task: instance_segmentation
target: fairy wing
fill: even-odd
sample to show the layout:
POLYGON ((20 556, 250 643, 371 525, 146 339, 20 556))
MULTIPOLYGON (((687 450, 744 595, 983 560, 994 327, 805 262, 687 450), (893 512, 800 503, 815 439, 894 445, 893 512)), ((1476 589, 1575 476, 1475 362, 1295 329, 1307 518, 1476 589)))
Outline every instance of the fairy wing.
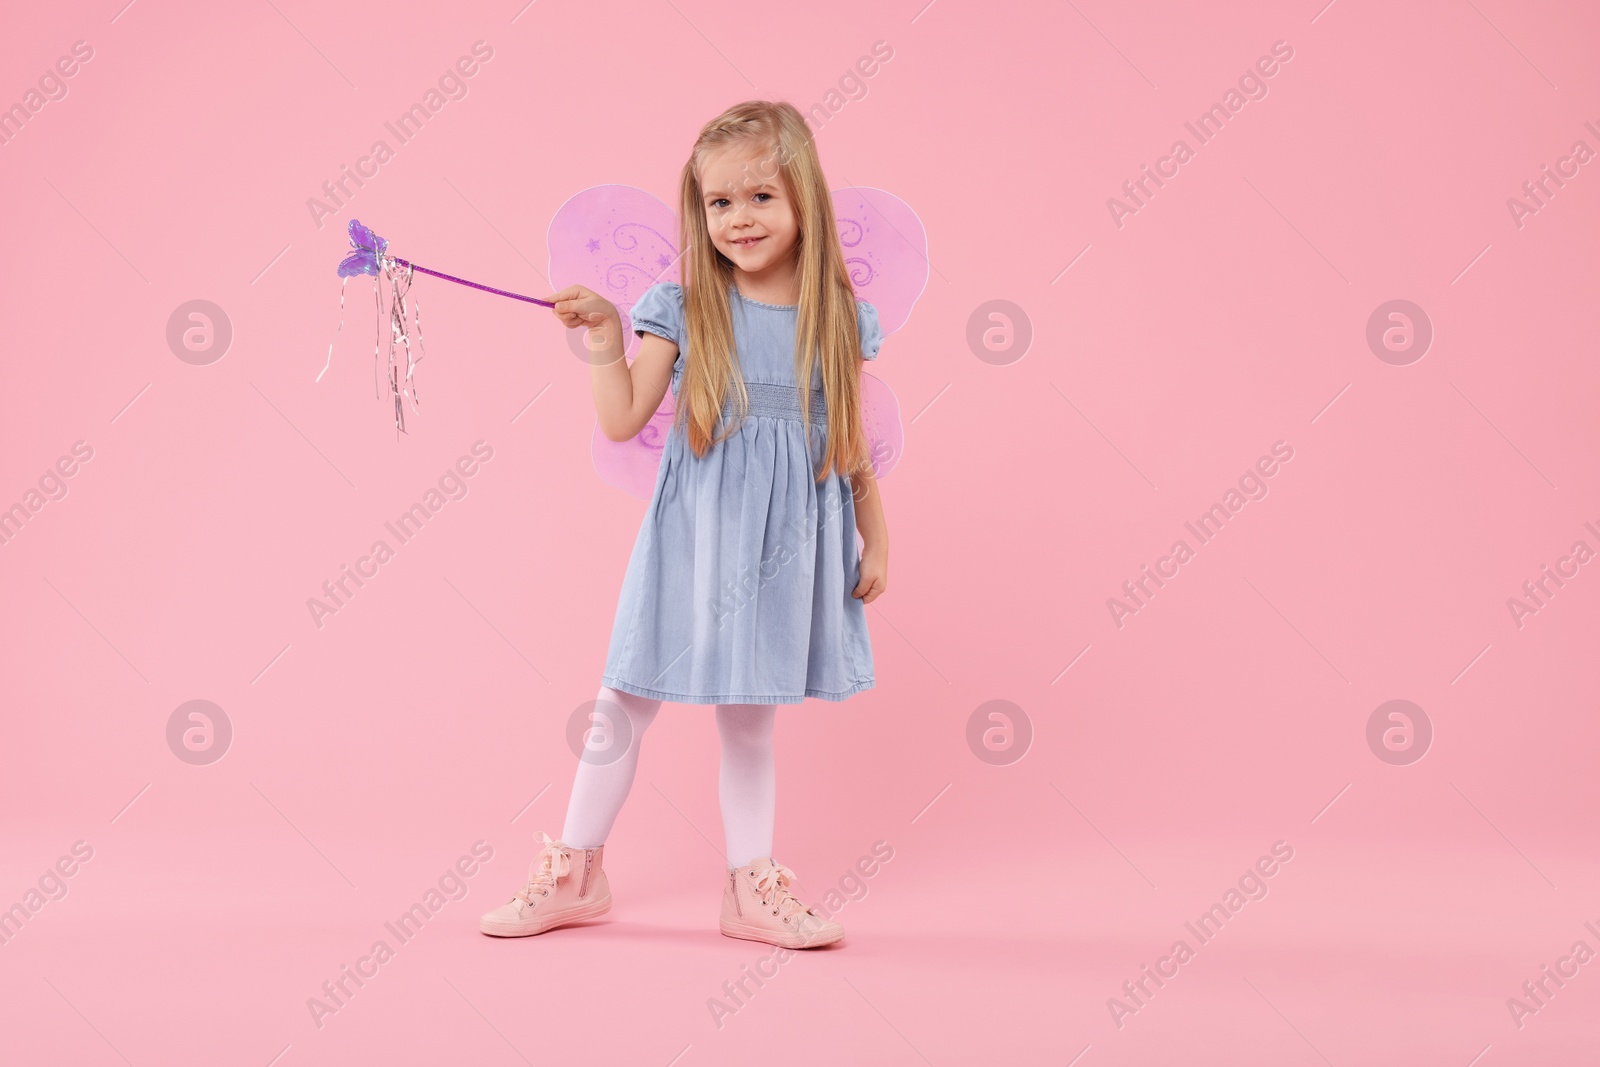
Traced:
MULTIPOLYGON (((678 253, 675 216, 668 206, 645 190, 614 184, 591 187, 569 198, 553 216, 548 235, 551 282, 558 290, 577 283, 605 296, 617 306, 624 319, 624 354, 630 363, 640 341, 632 331, 631 309, 645 290, 658 282, 676 281, 678 253)), ((597 471, 604 480, 648 500, 653 490, 666 437, 676 409, 669 389, 657 411, 636 437, 619 443, 606 437, 596 421, 592 438, 592 456, 597 471)))
MULTIPOLYGON (((854 186, 832 191, 835 215, 846 263, 856 295, 876 307, 881 332, 886 336, 904 326, 929 277, 926 232, 915 212, 901 198, 881 189, 854 186)), ((876 478, 889 475, 904 452, 904 432, 896 396, 886 383, 870 373, 862 372, 862 419, 876 478)))
MULTIPOLYGON (((589 188, 569 198, 553 216, 548 237, 551 282, 557 289, 578 283, 608 297, 625 316, 624 354, 629 360, 639 341, 632 331, 631 308, 651 284, 678 281, 678 239, 676 218, 669 206, 642 189, 616 184, 589 188)), ((874 304, 885 336, 903 326, 927 282, 926 236, 920 220, 905 202, 881 189, 853 187, 832 193, 838 226, 850 275, 858 297, 874 304)), ((602 479, 646 500, 652 495, 667 434, 676 409, 669 389, 657 411, 636 437, 624 442, 610 441, 595 423, 591 455, 602 479)), ((862 418, 876 475, 887 476, 903 454, 904 436, 897 398, 883 380, 864 372, 862 418)))

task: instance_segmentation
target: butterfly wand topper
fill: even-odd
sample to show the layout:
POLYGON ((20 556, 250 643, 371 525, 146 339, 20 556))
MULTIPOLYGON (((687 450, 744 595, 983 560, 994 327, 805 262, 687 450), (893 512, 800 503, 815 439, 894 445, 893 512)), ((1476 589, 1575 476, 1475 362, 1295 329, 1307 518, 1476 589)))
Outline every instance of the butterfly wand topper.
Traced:
POLYGON ((374 372, 375 394, 381 396, 377 375, 382 351, 382 323, 384 316, 386 289, 390 325, 387 368, 394 406, 396 432, 405 433, 403 397, 409 397, 414 411, 418 406, 415 384, 415 368, 425 355, 422 343, 419 300, 408 295, 415 273, 422 273, 488 292, 546 307, 555 307, 552 302, 495 288, 440 272, 388 254, 388 241, 353 217, 347 227, 352 250, 340 263, 337 272, 341 280, 340 319, 334 339, 330 341, 326 362, 316 381, 329 369, 335 340, 342 330, 346 286, 351 276, 373 275, 377 321, 379 326, 374 349, 374 372), (403 350, 405 359, 404 379, 400 375, 398 354, 403 350), (416 342, 415 352, 412 346, 413 334, 416 342), (406 320, 410 306, 410 323, 406 320))
MULTIPOLYGON (((654 195, 633 186, 615 184, 590 187, 570 197, 551 218, 547 240, 550 257, 548 278, 558 291, 578 283, 608 297, 624 318, 624 349, 637 347, 630 311, 646 290, 660 282, 678 283, 681 255, 674 212, 654 195)), ((905 325, 930 276, 926 232, 916 213, 902 199, 883 189, 853 186, 831 191, 839 239, 854 291, 875 307, 885 337, 905 325)), ((404 433, 404 398, 416 409, 415 368, 423 357, 419 304, 409 290, 417 272, 532 304, 554 308, 552 302, 499 289, 437 271, 389 254, 387 241, 353 218, 348 226, 351 249, 337 268, 341 283, 339 333, 343 326, 345 286, 351 276, 373 275, 378 329, 374 350, 375 390, 379 365, 383 360, 382 322, 386 311, 390 322, 387 367, 397 431, 404 433)), ((590 452, 598 475, 605 481, 643 499, 650 500, 659 473, 662 453, 675 413, 675 397, 669 389, 656 412, 636 436, 620 443, 607 438, 596 420, 590 452)), ((861 420, 876 478, 888 476, 905 452, 905 435, 897 399, 885 381, 863 370, 861 420)), ((327 360, 318 381, 331 365, 333 345, 330 341, 327 360)))

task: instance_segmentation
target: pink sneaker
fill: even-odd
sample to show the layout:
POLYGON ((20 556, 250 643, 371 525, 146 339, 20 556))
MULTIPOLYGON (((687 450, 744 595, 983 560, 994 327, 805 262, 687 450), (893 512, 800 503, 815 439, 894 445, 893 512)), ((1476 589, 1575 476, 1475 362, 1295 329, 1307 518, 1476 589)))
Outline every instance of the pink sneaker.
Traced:
POLYGON ((792 871, 769 858, 758 858, 749 865, 729 872, 723 888, 720 928, 725 936, 758 941, 793 949, 814 948, 838 942, 844 935, 842 924, 823 918, 790 894, 788 887, 793 877, 792 871))
POLYGON ((508 902, 483 915, 480 924, 482 933, 503 938, 538 934, 559 926, 597 917, 609 911, 611 904, 608 880, 601 866, 603 846, 584 849, 570 847, 540 831, 543 844, 530 869, 528 881, 508 902))

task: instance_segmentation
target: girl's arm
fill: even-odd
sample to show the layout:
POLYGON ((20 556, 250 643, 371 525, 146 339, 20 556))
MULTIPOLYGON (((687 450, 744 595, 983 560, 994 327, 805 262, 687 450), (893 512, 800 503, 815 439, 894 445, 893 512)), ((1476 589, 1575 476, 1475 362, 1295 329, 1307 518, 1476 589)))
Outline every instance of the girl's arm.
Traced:
POLYGON ((625 342, 618 310, 610 301, 583 286, 572 286, 548 298, 556 304, 551 311, 570 328, 587 327, 586 341, 597 418, 603 433, 612 441, 626 441, 636 436, 658 409, 669 386, 678 348, 675 342, 649 332, 643 333, 640 349, 631 367, 624 358, 625 342))
POLYGON ((886 590, 887 576, 888 534, 879 488, 870 461, 849 476, 855 507, 856 526, 863 539, 859 583, 851 594, 869 604, 886 590))

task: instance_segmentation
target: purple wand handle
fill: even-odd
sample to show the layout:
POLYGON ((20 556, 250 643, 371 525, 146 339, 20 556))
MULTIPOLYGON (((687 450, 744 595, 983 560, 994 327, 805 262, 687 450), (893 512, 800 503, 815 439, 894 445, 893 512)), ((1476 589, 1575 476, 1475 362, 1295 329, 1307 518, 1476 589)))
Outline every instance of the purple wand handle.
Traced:
POLYGON ((393 257, 395 262, 410 269, 488 292, 547 307, 555 307, 553 302, 543 300, 495 288, 450 275, 417 265, 399 257, 393 257))

